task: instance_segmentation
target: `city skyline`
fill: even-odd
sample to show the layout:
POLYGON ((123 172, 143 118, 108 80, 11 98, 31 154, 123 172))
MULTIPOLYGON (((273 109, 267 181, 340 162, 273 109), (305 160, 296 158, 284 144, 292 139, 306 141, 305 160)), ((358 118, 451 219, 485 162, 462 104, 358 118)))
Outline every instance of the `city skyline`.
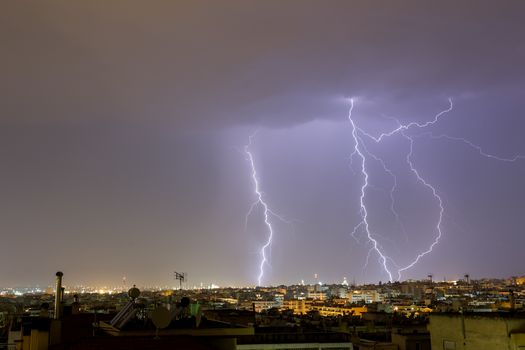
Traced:
POLYGON ((0 14, 2 93, 0 100, 0 233, 0 286, 45 285, 53 271, 64 271, 69 284, 111 284, 125 276, 130 285, 175 285, 173 270, 188 272, 189 280, 225 286, 294 284, 318 274, 320 281, 388 282, 388 272, 402 269, 435 242, 437 221, 443 231, 438 244, 400 277, 406 279, 457 277, 506 277, 523 274, 523 210, 525 199, 525 150, 525 104, 525 29, 520 15, 525 8, 522 2, 447 1, 432 5, 409 2, 332 1, 327 5, 313 1, 265 2, 129 2, 105 2, 8 4, 0 14), (363 174, 355 151, 368 157, 369 183, 365 197, 373 237, 388 260, 370 253, 370 240, 361 232, 352 236, 353 229, 362 225, 363 174), (269 210, 285 220, 273 220, 273 242, 267 246, 268 262, 261 261, 261 250, 269 237, 260 206, 252 205, 262 199, 269 210), (379 145, 374 139, 403 125, 426 125, 450 107, 449 111, 426 128, 387 138, 379 145), (443 203, 442 224, 436 199, 407 166, 408 153, 419 175, 435 188, 443 203), (396 174, 396 215, 391 212, 392 179, 383 165, 396 174), (355 142, 368 136, 357 150, 355 142), (260 188, 254 193, 254 179, 260 188))
MULTIPOLYGON (((281 287, 303 287, 324 288, 341 286, 349 290, 353 289, 358 290, 366 288, 394 287, 407 284, 449 285, 454 286, 482 284, 506 284, 510 286, 524 286, 525 276, 491 277, 482 277, 472 278, 471 274, 456 275, 451 278, 444 276, 440 279, 433 275, 428 274, 425 278, 401 280, 392 282, 384 282, 380 281, 363 283, 356 280, 349 280, 345 277, 340 281, 328 281, 324 282, 315 277, 308 280, 302 280, 297 283, 281 284, 261 286, 256 284, 238 285, 218 285, 212 282, 207 281, 198 283, 188 282, 181 284, 177 282, 169 283, 165 285, 158 284, 144 285, 115 283, 113 284, 95 283, 91 284, 77 284, 67 283, 63 284, 66 295, 83 294, 113 294, 126 293, 132 288, 138 288, 145 291, 178 291, 219 290, 239 289, 256 290, 277 289, 281 287)), ((35 284, 36 285, 0 286, 0 295, 17 296, 36 294, 54 294, 56 290, 51 278, 48 283, 43 285, 35 284)))

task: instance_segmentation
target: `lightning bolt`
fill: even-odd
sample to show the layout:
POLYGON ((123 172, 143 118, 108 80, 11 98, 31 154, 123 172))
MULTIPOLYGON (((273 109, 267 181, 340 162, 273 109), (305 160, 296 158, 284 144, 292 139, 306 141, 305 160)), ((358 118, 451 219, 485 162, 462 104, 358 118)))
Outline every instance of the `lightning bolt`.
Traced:
POLYGON ((439 135, 435 135, 431 132, 427 132, 419 136, 427 136, 433 139, 444 139, 452 141, 460 142, 464 144, 477 151, 481 156, 503 162, 515 162, 519 160, 525 159, 525 155, 520 155, 518 154, 511 157, 503 157, 489 153, 484 151, 481 146, 477 145, 470 141, 465 138, 451 136, 444 134, 439 135))
POLYGON ((406 161, 409 165, 410 169, 420 183, 428 189, 430 190, 433 196, 437 200, 439 207, 439 217, 437 222, 436 227, 437 234, 434 240, 431 244, 428 249, 418 254, 416 258, 409 264, 402 268, 398 270, 398 274, 409 269, 416 265, 422 257, 428 254, 433 250, 434 246, 438 244, 441 238, 442 234, 442 223, 444 211, 443 201, 441 197, 438 193, 435 187, 428 182, 420 175, 419 171, 415 168, 412 160, 414 140, 403 132, 400 132, 402 136, 409 141, 410 149, 409 147, 409 152, 406 157, 406 161))
POLYGON ((418 127, 416 128, 422 129, 433 125, 437 123, 443 115, 453 110, 453 103, 451 98, 449 98, 449 107, 435 115, 433 119, 424 123, 412 122, 405 125, 401 124, 397 119, 393 118, 398 124, 397 128, 385 133, 381 133, 379 136, 375 137, 368 133, 359 128, 359 132, 373 140, 377 143, 381 142, 384 138, 396 135, 396 134, 401 133, 408 130, 413 127, 418 127))
MULTIPOLYGON (((352 135, 354 142, 354 151, 351 156, 358 156, 360 159, 360 171, 363 178, 363 183, 360 192, 360 209, 361 221, 354 227, 353 234, 361 228, 364 230, 368 239, 372 244, 371 251, 375 251, 379 256, 380 262, 384 270, 388 274, 390 282, 393 280, 391 271, 387 265, 387 259, 389 259, 382 251, 377 239, 375 239, 370 229, 370 226, 368 220, 368 211, 365 202, 366 192, 368 185, 369 175, 367 171, 366 162, 366 158, 363 152, 360 138, 357 133, 358 130, 352 116, 354 105, 354 100, 350 99, 351 105, 349 110, 348 117, 352 127, 352 135)), ((370 255, 370 251, 368 255, 370 255)))
POLYGON ((272 216, 288 224, 293 224, 293 221, 289 220, 282 216, 271 210, 264 198, 263 192, 261 191, 256 168, 254 156, 250 149, 257 132, 249 136, 249 142, 244 148, 244 152, 250 165, 251 173, 251 177, 254 187, 254 191, 256 199, 254 203, 250 206, 245 218, 245 228, 247 229, 249 217, 252 215, 256 207, 260 206, 262 209, 264 221, 268 234, 267 238, 260 250, 260 255, 261 259, 259 265, 259 273, 257 279, 258 286, 261 286, 264 275, 264 271, 265 265, 269 265, 267 254, 267 249, 271 247, 274 234, 274 229, 270 217, 272 216))
POLYGON ((438 244, 443 234, 442 227, 443 218, 445 210, 443 200, 435 186, 423 177, 420 172, 415 166, 413 161, 414 145, 414 137, 421 137, 425 136, 435 139, 443 139, 462 143, 476 151, 482 156, 488 158, 504 162, 514 162, 525 158, 522 154, 509 157, 503 157, 488 153, 480 146, 464 138, 450 136, 445 134, 435 135, 431 132, 426 132, 416 136, 412 136, 408 133, 410 129, 425 129, 434 125, 446 114, 453 110, 453 104, 452 99, 448 98, 449 107, 436 114, 432 120, 423 123, 415 122, 404 124, 392 117, 397 123, 397 127, 390 131, 374 136, 357 126, 352 117, 352 113, 354 106, 354 99, 350 100, 349 118, 352 128, 352 136, 354 143, 354 149, 350 157, 352 161, 356 155, 361 159, 361 174, 364 180, 361 187, 360 204, 361 221, 354 228, 351 235, 355 238, 356 233, 360 230, 364 230, 368 239, 372 246, 368 252, 365 265, 367 267, 371 252, 375 251, 379 256, 379 263, 392 281, 392 273, 388 266, 387 261, 397 268, 398 281, 401 277, 401 273, 413 267, 426 255, 432 252, 434 247, 438 244), (395 261, 386 255, 377 240, 378 234, 372 234, 368 220, 368 211, 365 200, 367 187, 371 187, 367 170, 367 156, 380 163, 384 171, 392 177, 393 183, 390 192, 391 203, 390 208, 402 230, 406 234, 405 230, 399 215, 396 211, 394 193, 397 187, 397 176, 387 167, 385 162, 367 149, 364 137, 378 144, 388 137, 392 137, 398 134, 409 143, 409 149, 405 159, 407 166, 420 184, 429 191, 436 202, 439 209, 438 214, 438 219, 435 225, 436 236, 427 249, 417 254, 410 263, 403 267, 398 266, 395 261))
POLYGON ((395 208, 395 203, 396 203, 394 194, 397 189, 397 177, 394 173, 386 164, 384 160, 373 153, 369 151, 361 137, 358 137, 365 152, 377 162, 380 164, 386 174, 390 176, 392 180, 392 184, 390 188, 389 194, 390 200, 390 210, 394 217, 397 223, 405 237, 405 238, 408 243, 408 236, 404 225, 398 213, 395 208))

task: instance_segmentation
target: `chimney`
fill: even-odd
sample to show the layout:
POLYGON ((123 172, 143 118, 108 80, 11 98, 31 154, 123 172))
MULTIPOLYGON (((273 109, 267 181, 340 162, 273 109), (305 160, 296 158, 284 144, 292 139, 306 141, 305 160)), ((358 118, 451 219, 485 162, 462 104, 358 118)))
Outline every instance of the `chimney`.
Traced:
POLYGON ((516 306, 515 299, 514 291, 512 290, 510 290, 509 293, 509 299, 510 309, 511 311, 515 311, 516 306))
POLYGON ((55 303, 54 318, 58 320, 61 316, 61 306, 63 298, 62 278, 63 274, 62 272, 58 271, 56 274, 56 286, 55 299, 55 303))

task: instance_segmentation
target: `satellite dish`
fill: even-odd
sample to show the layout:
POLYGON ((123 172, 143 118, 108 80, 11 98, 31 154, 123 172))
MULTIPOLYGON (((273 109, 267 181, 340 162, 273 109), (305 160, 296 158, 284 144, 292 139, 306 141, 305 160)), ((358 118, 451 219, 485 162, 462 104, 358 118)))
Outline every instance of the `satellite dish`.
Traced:
POLYGON ((160 306, 151 312, 150 317, 150 318, 157 329, 162 329, 167 327, 170 323, 172 318, 171 315, 170 311, 166 308, 162 306, 160 306))
POLYGON ((139 289, 134 286, 133 288, 129 289, 128 294, 129 297, 133 299, 135 299, 139 297, 141 293, 139 289))

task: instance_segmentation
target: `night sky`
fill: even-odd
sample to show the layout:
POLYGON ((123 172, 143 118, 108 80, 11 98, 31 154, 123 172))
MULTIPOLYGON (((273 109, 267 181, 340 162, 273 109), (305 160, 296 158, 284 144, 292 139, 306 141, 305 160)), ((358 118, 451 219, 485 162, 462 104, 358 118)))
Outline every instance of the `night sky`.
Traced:
MULTIPOLYGON (((525 152, 525 30, 523 1, 189 1, 14 1, 1 3, 0 21, 0 286, 51 284, 56 270, 64 271, 66 284, 119 285, 125 275, 129 284, 175 285, 172 271, 188 272, 189 284, 254 285, 257 281, 260 248, 267 236, 260 208, 254 210, 245 229, 245 216, 255 198, 249 163, 243 151, 250 135, 259 130, 251 145, 265 202, 293 224, 274 221, 275 234, 263 284, 313 282, 315 272, 323 282, 374 282, 388 280, 374 253, 364 269, 369 246, 361 234, 356 242, 349 233, 360 220, 359 195, 363 180, 356 160, 349 162, 354 146, 348 119, 349 97, 355 97, 354 118, 359 127, 374 135, 396 128, 391 116, 405 123, 430 121, 453 100, 454 109, 425 132, 466 138, 491 154, 508 158, 525 152)), ((432 272, 436 279, 455 279, 468 272, 473 278, 524 275, 525 160, 503 162, 484 157, 463 142, 432 138, 414 129, 414 166, 435 187, 444 201, 443 236, 435 249, 401 277, 419 279, 432 272)), ((400 265, 406 264, 434 241, 438 208, 429 191, 419 185, 404 163, 409 148, 405 139, 393 136, 380 145, 367 144, 397 174, 396 206, 407 232, 405 236, 390 212, 388 192, 392 181, 377 164, 370 163, 370 188, 367 193, 370 222, 384 250, 400 265)))

